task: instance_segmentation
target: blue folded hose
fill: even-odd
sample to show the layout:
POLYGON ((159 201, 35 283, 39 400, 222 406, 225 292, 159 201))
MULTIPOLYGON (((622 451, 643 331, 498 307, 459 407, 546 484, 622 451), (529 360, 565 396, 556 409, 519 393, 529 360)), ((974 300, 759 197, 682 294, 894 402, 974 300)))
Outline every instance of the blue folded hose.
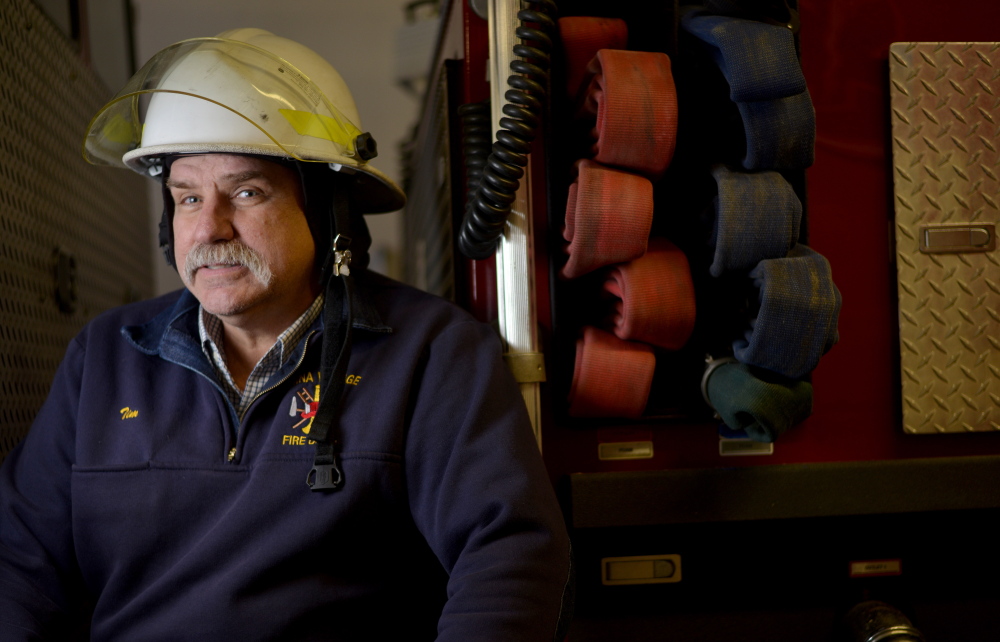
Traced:
POLYGON ((839 340, 838 319, 842 298, 832 279, 830 264, 824 257, 805 245, 798 244, 783 258, 762 260, 749 274, 757 291, 759 308, 749 322, 750 326, 744 337, 733 342, 734 358, 745 364, 767 369, 793 379, 801 379, 810 373, 817 365, 821 357, 839 340))
POLYGON ((721 164, 711 170, 717 186, 710 244, 714 249, 714 259, 708 271, 717 278, 727 272, 748 272, 764 259, 785 257, 797 241, 800 231, 802 205, 792 187, 779 172, 769 171, 749 173, 733 171, 721 164))
POLYGON ((712 58, 729 84, 730 98, 738 107, 743 121, 747 153, 741 164, 748 170, 774 169, 783 170, 803 169, 813 164, 815 139, 815 113, 797 55, 792 32, 786 27, 750 20, 709 14, 703 11, 691 11, 682 18, 682 27, 709 46, 712 58))

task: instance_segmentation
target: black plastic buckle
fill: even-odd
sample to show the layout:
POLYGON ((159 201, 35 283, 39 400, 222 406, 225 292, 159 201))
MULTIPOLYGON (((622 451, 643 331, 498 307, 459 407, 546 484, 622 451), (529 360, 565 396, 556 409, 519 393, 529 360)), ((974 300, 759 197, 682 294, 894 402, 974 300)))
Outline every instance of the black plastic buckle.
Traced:
POLYGON ((339 466, 335 463, 328 464, 315 464, 307 476, 307 484, 313 491, 334 490, 338 489, 342 482, 343 476, 339 466))

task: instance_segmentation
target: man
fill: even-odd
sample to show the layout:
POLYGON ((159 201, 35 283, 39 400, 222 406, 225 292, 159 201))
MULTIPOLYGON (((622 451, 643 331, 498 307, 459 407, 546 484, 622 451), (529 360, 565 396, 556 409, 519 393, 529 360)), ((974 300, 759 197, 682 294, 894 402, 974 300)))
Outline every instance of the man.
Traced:
POLYGON ((367 163, 375 148, 361 128, 352 97, 333 68, 307 48, 262 30, 242 29, 175 44, 154 57, 92 121, 86 152, 92 162, 122 162, 161 181, 165 195, 161 242, 186 289, 100 315, 73 340, 31 432, 0 469, 0 639, 189 640, 549 640, 559 636, 570 569, 568 538, 515 384, 501 361, 497 337, 455 306, 365 270, 367 233, 359 212, 391 211, 404 203, 399 188, 367 163))

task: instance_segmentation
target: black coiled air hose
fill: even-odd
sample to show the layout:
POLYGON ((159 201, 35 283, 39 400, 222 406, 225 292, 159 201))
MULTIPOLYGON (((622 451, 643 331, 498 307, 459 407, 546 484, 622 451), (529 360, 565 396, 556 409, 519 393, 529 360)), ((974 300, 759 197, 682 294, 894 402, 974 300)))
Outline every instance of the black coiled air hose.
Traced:
POLYGON ((520 24, 514 33, 522 41, 513 47, 514 55, 520 57, 509 64, 513 73, 507 80, 509 88, 505 94, 508 103, 503 107, 496 138, 473 193, 470 185, 463 223, 458 235, 458 246, 463 255, 471 259, 486 259, 494 253, 514 202, 544 105, 547 89, 555 20, 556 4, 551 0, 526 0, 527 7, 517 13, 520 24))
POLYGON ((466 186, 465 203, 470 204, 478 191, 479 186, 492 146, 491 111, 491 104, 489 100, 479 102, 460 105, 457 110, 460 119, 462 136, 461 145, 464 158, 466 186))

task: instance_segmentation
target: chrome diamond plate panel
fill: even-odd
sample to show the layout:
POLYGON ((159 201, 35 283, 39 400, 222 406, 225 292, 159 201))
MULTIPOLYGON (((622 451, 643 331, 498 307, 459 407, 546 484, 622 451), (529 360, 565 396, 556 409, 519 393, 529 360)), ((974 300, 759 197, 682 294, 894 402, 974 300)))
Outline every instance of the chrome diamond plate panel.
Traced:
POLYGON ((1000 223, 1000 138, 1000 43, 893 43, 890 48, 890 85, 895 207, 895 229, 898 287, 903 429, 913 434, 1000 431, 1000 260, 996 250, 974 245, 931 253, 920 251, 920 239, 956 229, 981 230, 1000 223))

